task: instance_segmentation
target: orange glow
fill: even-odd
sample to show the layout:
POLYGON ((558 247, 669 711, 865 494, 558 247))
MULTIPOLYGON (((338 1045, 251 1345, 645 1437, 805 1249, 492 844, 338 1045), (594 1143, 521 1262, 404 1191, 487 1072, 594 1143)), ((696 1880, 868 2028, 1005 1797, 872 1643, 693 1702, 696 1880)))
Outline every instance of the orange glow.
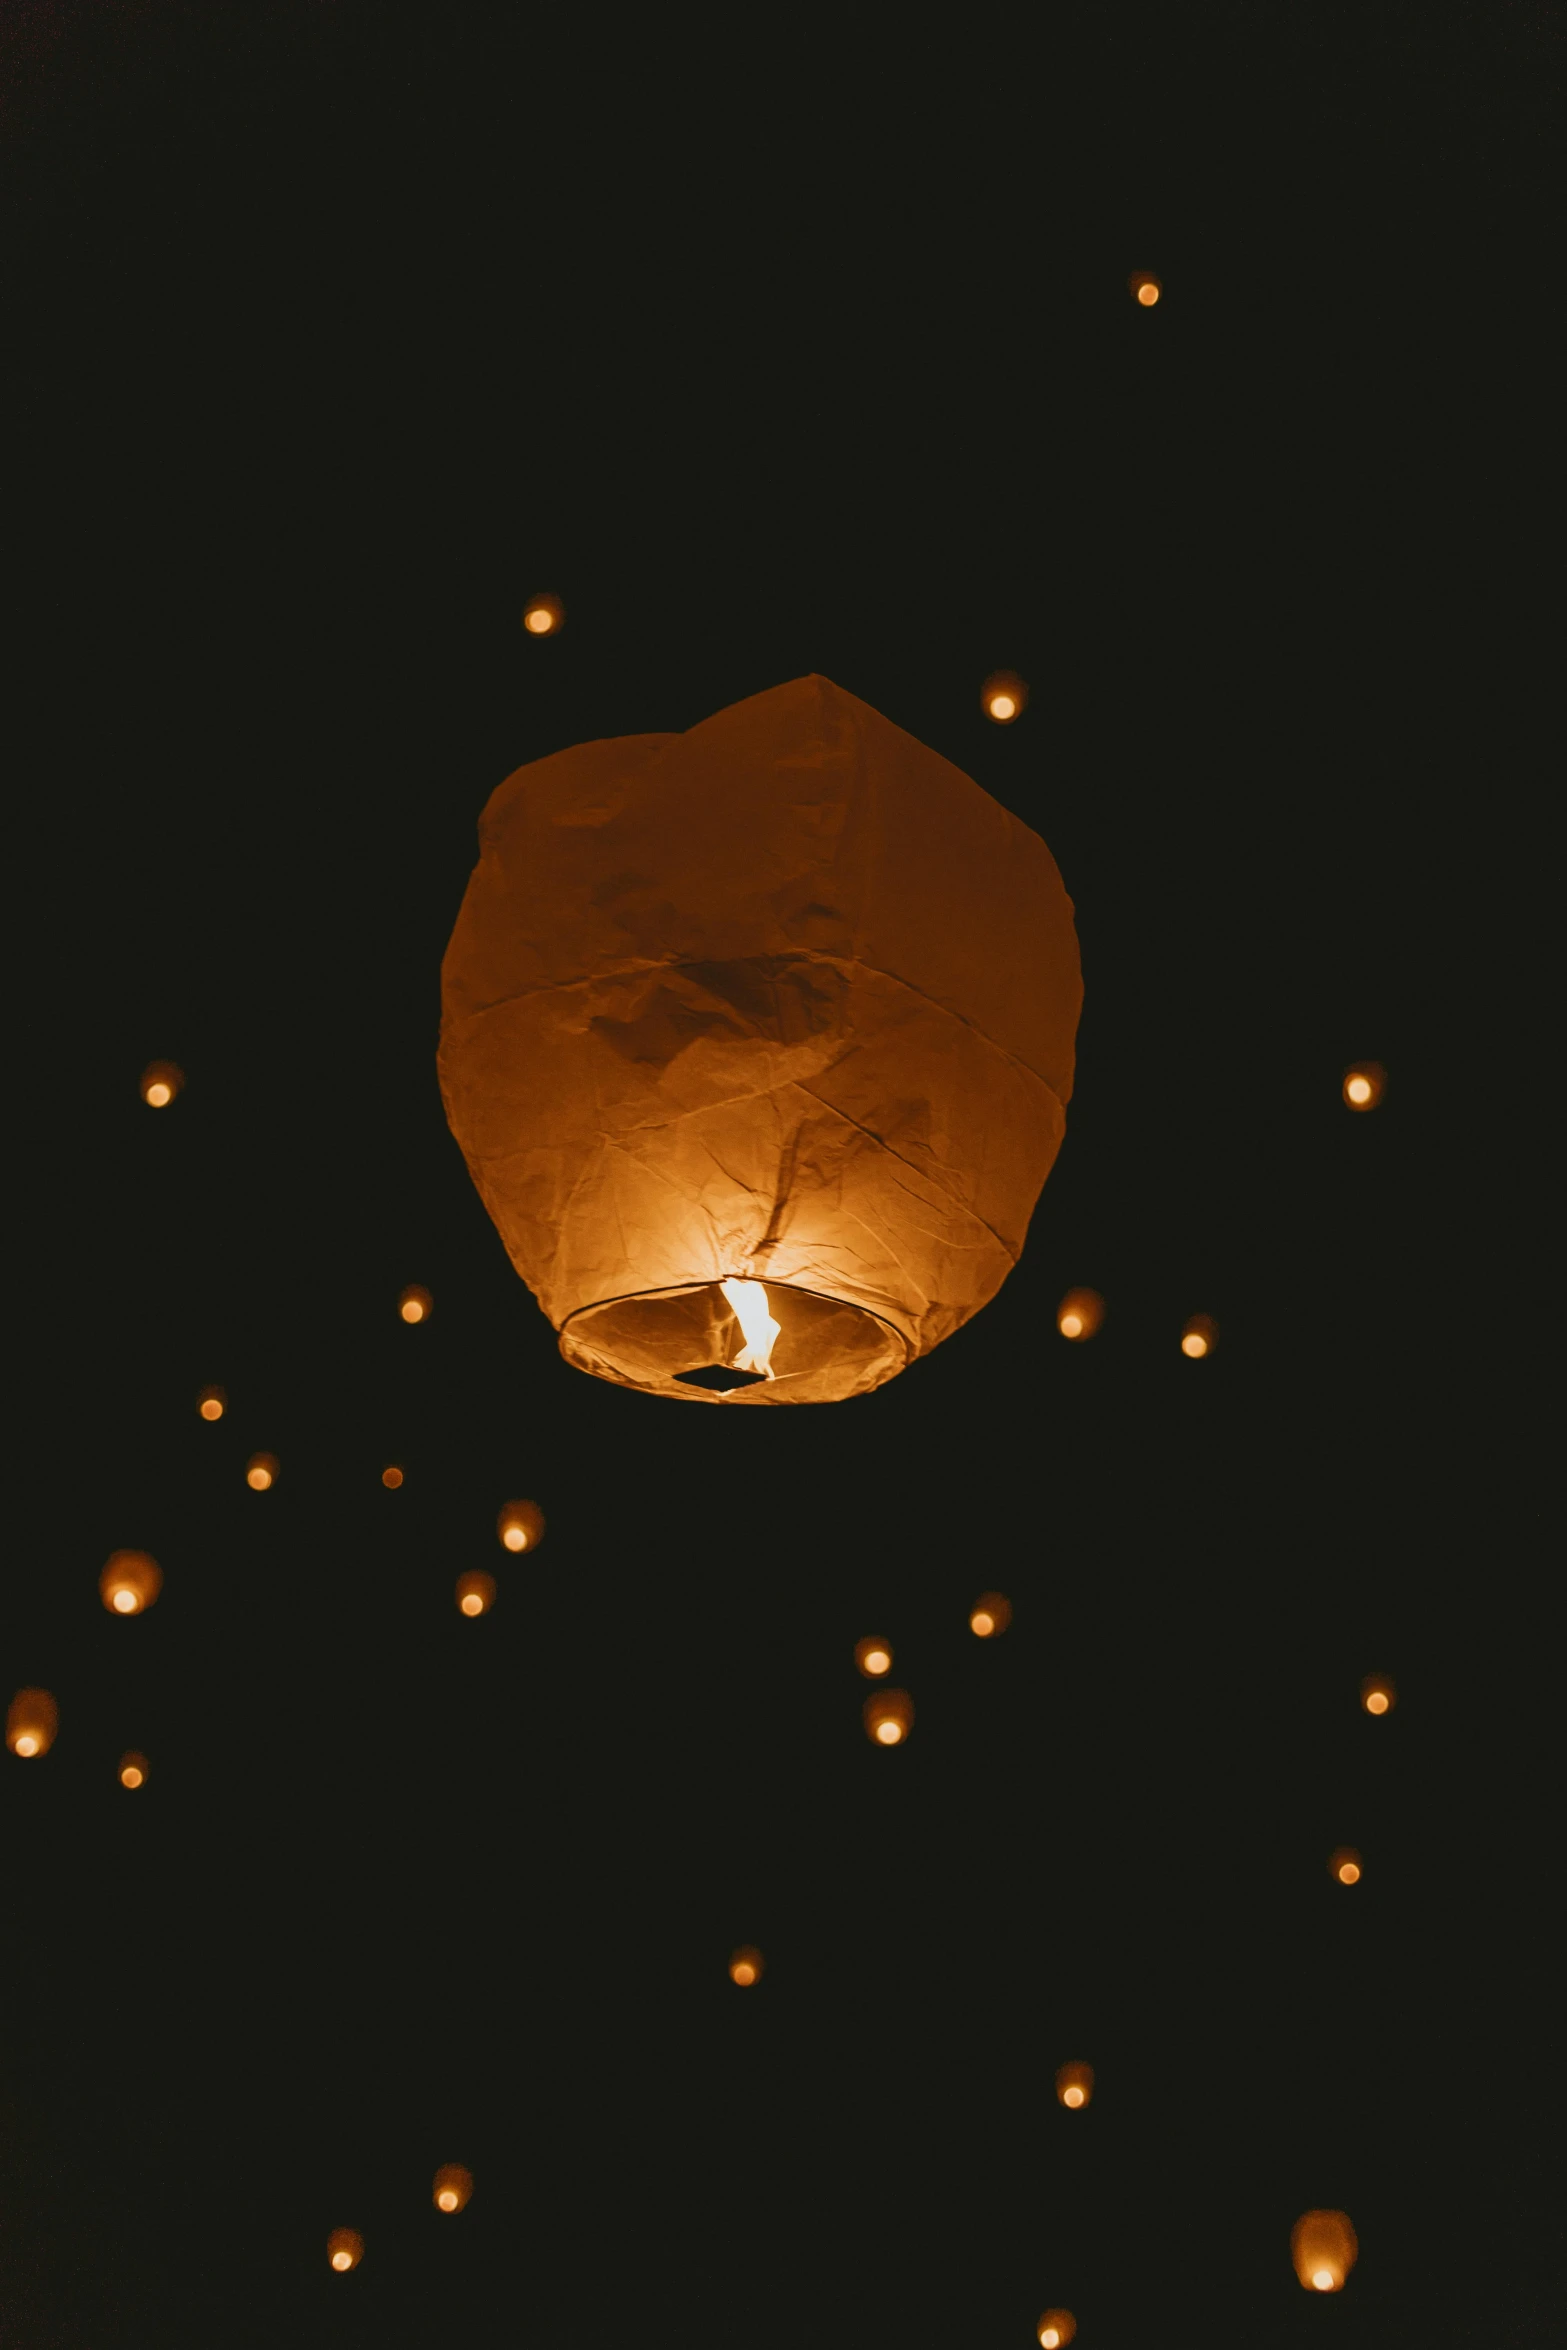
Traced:
POLYGON ((500 1540, 508 1551, 519 1553, 537 1547, 544 1535, 545 1523, 543 1513, 534 1502, 524 1500, 506 1503, 498 1514, 497 1527, 500 1540))
POLYGON ((51 1692, 38 1688, 22 1688, 17 1691, 10 1702, 7 1717, 7 1745, 19 1758, 30 1759, 45 1753, 53 1742, 58 1730, 58 1706, 51 1692))
POLYGON ((393 1465, 383 1469, 381 1481, 386 1489, 395 1490, 401 1487, 404 1481, 404 1473, 400 1467, 393 1465))
POLYGON ((1386 1088, 1386 1072, 1379 1063, 1353 1064, 1344 1074, 1342 1090, 1345 1104, 1354 1111, 1367 1111, 1379 1106, 1386 1088))
POLYGON ((1362 1682, 1360 1693, 1364 1709, 1373 1716, 1381 1716, 1390 1712, 1397 1701, 1396 1687, 1386 1675, 1371 1675, 1362 1682))
POLYGON ((337 2228, 330 2234, 327 2244, 330 2264, 334 2271, 344 2273, 356 2267, 363 2256, 364 2248, 363 2238, 353 2229, 337 2228))
POLYGON ((182 1088, 184 1081, 183 1073, 174 1064, 166 1062, 152 1062, 144 1071, 140 1080, 140 1094, 147 1105, 156 1108, 168 1106, 182 1088))
POLYGON ((279 1471, 279 1466, 275 1456, 258 1452, 247 1464, 246 1481, 252 1490, 260 1492, 269 1490, 276 1481, 279 1471))
POLYGON ((469 1570, 458 1576, 456 1587, 458 1607, 465 1616, 476 1617, 487 1612, 495 1602, 497 1588, 493 1577, 481 1570, 469 1570))
POLYGON ((146 1756, 136 1751, 130 1751, 122 1756, 119 1768, 119 1781, 125 1788, 134 1790, 145 1783, 150 1768, 146 1756))
POLYGON ((1011 1604, 1005 1596, 996 1592, 986 1592, 981 1595, 969 1617, 970 1630, 979 1638, 989 1638, 1004 1633, 1011 1621, 1011 1604))
POLYGON ((523 612, 523 627, 530 635, 541 637, 558 632, 564 621, 563 607, 560 598, 552 594, 542 594, 530 598, 523 612))
POLYGON ((1181 1340, 1181 1351, 1188 1359, 1199 1360, 1210 1354, 1216 1347, 1218 1335, 1217 1325, 1209 1316, 1199 1314, 1190 1318, 1184 1328, 1181 1340))
POLYGON ((406 1324, 414 1325, 425 1321, 429 1318, 433 1308, 433 1300, 428 1290, 417 1286, 409 1286, 401 1292, 398 1303, 399 1314, 406 1324))
POLYGON ((893 1652, 890 1643, 880 1637, 868 1636, 857 1643, 854 1651, 857 1668, 867 1677, 878 1678, 886 1674, 893 1660, 893 1652))
POLYGON ((912 1726, 914 1709, 907 1692, 896 1689, 879 1690, 865 1701, 863 1716, 867 1733, 873 1741, 887 1747, 896 1746, 905 1740, 912 1726))
POLYGON ((1059 2101, 1069 2110, 1081 2110, 1091 2101, 1094 2084, 1094 2072, 1091 2066, 1080 2061, 1071 2061, 1061 2066, 1056 2076, 1056 2089, 1059 2101))
POLYGON ((1129 289, 1140 306, 1152 307, 1159 301, 1162 290, 1160 280, 1145 271, 1138 271, 1132 274, 1128 281, 1129 289))
POLYGON ((743 1946, 733 1952, 729 1965, 730 1979, 738 1986, 744 1988, 752 1986, 760 1980, 763 1970, 763 1954, 753 1946, 743 1946))
POLYGON ((473 2192, 472 2174, 463 2166, 454 2164, 440 2166, 434 2177, 432 2191, 436 2208, 447 2215, 463 2209, 473 2192))
POLYGON ((744 1345, 734 1359, 732 1368, 773 1376, 770 1358, 782 1326, 771 1316, 765 1285, 755 1280, 729 1278, 718 1285, 741 1325, 744 1345))
POLYGON ((1341 2290, 1359 2252, 1354 2228, 1345 2213, 1335 2210, 1311 2210, 1298 2218, 1291 2235, 1291 2254, 1298 2278, 1304 2288, 1321 2293, 1341 2290))
POLYGON ((154 1603, 161 1588, 162 1576, 158 1563, 147 1554, 126 1550, 113 1553, 100 1573, 99 1588, 104 1605, 112 1611, 124 1615, 140 1612, 154 1603))
POLYGON ((1038 2340, 1042 2350, 1065 2350, 1065 2346, 1071 2342, 1076 2331, 1075 2320, 1069 2311, 1062 2309, 1051 2309, 1042 2314, 1038 2327, 1038 2340))
POLYGON ((1057 1316, 1058 1332, 1070 1340, 1079 1341, 1092 1338, 1101 1326, 1105 1310, 1103 1297, 1092 1289, 1071 1289, 1061 1300, 1057 1316))
POLYGON ((1338 1882, 1345 1885, 1354 1885, 1360 1881, 1363 1871, 1361 1855, 1351 1848, 1339 1848, 1330 1857, 1330 1871, 1338 1882))
POLYGON ((227 1400, 225 1392, 221 1387, 206 1387, 200 1391, 198 1399, 198 1413, 205 1422, 215 1422, 223 1417, 227 1400))
POLYGON ((997 672, 986 678, 981 695, 981 703, 986 715, 997 724, 1010 724, 1019 717, 1027 702, 1028 692, 1021 678, 1011 672, 997 672))

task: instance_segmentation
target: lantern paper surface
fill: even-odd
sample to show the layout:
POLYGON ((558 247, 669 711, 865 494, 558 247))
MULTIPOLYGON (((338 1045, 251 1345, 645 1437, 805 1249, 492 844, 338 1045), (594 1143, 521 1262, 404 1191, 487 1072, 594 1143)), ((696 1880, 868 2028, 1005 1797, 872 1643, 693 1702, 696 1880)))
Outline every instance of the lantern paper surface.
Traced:
POLYGON ((565 1358, 595 1375, 679 1400, 772 1403, 836 1400, 878 1387, 963 1324, 993 1296, 1020 1254, 1032 1209, 1062 1140, 1082 984, 1070 902, 1045 844, 948 762, 831 682, 813 675, 749 699, 680 734, 589 742, 519 770, 493 794, 480 825, 481 852, 444 963, 440 1074, 449 1121, 515 1266, 557 1329, 565 1358), (761 1370, 739 1313, 760 1283, 777 1333, 761 1370))

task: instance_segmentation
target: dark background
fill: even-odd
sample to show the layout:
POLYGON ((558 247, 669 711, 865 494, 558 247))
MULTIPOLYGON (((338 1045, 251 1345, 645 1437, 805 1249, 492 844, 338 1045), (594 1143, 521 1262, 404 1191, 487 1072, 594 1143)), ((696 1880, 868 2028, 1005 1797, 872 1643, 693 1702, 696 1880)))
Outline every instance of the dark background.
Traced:
POLYGON ((37 1765, 0 1756, 0 2337, 10 2350, 238 2350, 287 2343, 1026 2345, 1047 2302, 1076 2311, 1080 2344, 1547 2344, 1562 2335, 1556 1679, 1543 1389, 1558 1322, 1544 1259, 1559 1051, 1541 1017, 1559 748, 1548 695, 1557 532, 1559 37, 1545 9, 1368 5, 889 21, 488 15, 333 6, 11 6, 4 36, 11 772, 7 1505, 0 1680, 55 1690, 61 1735, 37 1765), (1077 905, 1087 990, 1070 1132, 1015 1277, 968 1329, 872 1399, 794 1413, 679 1411, 573 1374, 506 1260, 445 1128, 434 1075, 439 966, 490 789, 518 765, 585 738, 672 728, 817 669, 947 755, 1048 839, 1077 905), (1288 2229, 1311 2204, 1347 2207, 1363 2253, 1342 2297, 1299 2291, 1288 2229), (888 1635, 919 1720, 895 1754, 866 1742, 853 1641, 888 1635), (164 1564, 158 1607, 125 1623, 98 1602, 103 1558, 129 1544, 164 1564), (548 1513, 539 1555, 506 1559, 493 1516, 515 1494, 548 1513), (1057 1299, 1087 1281, 1110 1303, 1091 1346, 1053 1335, 1057 1299), (1033 690, 1013 729, 982 719, 980 680, 1008 664, 1033 690), (1340 1076, 1360 1056, 1388 1066, 1384 1106, 1349 1116, 1340 1076), (478 2188, 455 2222, 430 2210, 430 2174, 459 2160, 478 2188), (465 1623, 451 1587, 467 1565, 499 1577, 496 1612, 465 1623), (1067 2056, 1098 2068, 1093 2106, 1067 2116, 1051 2087, 1067 2056), (974 1641, 966 1612, 993 1585, 1015 1604, 1004 1640, 974 1641), (525 640, 520 609, 541 588, 565 598, 560 638, 525 640), (158 1116, 136 1090, 154 1056, 189 1080, 158 1116), (1396 1675, 1398 1710, 1373 1723, 1356 1697, 1368 1669, 1396 1675), (334 2278, 325 2235, 361 2228, 364 2266, 334 2278), (1221 1325, 1210 1362, 1177 1350, 1194 1310, 1221 1325), (748 1995, 724 1971, 742 1940, 768 1956, 748 1995), (1340 1841, 1366 1855, 1352 1894, 1325 1867, 1340 1841), (397 1320, 405 1282, 434 1292, 428 1327, 397 1320), (265 1498, 242 1479, 255 1448, 283 1464, 265 1498), (117 1786, 125 1746, 152 1758, 144 1791, 117 1786))

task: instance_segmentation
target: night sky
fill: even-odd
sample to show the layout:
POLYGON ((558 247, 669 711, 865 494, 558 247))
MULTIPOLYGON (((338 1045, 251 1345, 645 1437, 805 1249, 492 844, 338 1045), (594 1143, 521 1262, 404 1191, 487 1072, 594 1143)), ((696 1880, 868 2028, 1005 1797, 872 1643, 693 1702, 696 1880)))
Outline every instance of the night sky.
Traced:
POLYGON ((58 1698, 52 1751, 0 1760, 0 2341, 7 2350, 670 2344, 1028 2350, 1047 2305, 1074 2312, 1080 2349, 1555 2345, 1567 2330, 1561 2163, 1559 1513, 1549 1412, 1558 1037, 1546 1027, 1559 651, 1560 22, 1532 5, 1066 10, 949 25, 542 14, 12 1, 0 41, 7 477, 10 1391, 0 1681, 58 1698), (492 788, 521 764, 598 736, 668 730, 819 671, 946 756, 1047 840, 1075 902, 1087 990, 1067 1137, 1014 1276, 961 1333, 870 1398, 790 1412, 680 1410, 573 1372, 505 1255, 446 1127, 435 1075, 440 967, 492 788), (1361 2255, 1341 2295, 1301 2291, 1288 2236, 1310 2206, 1347 2210, 1361 2255), (885 1635, 918 1717, 897 1751, 867 1741, 854 1642, 885 1635), (120 1621, 97 1592, 116 1548, 162 1563, 157 1606, 120 1621), (537 1555, 500 1549, 495 1512, 524 1496, 548 1519, 537 1555), (1015 726, 986 721, 980 683, 1005 666, 1031 688, 1015 726), (1108 1301, 1091 1344, 1054 1331, 1073 1284, 1108 1301), (453 1582, 477 1567, 500 1584, 493 1613, 465 1621, 453 1582), (1374 1113, 1344 1108, 1348 1064, 1387 1068, 1374 1113), (431 2177, 468 2165, 472 2204, 439 2217, 431 2177), (967 1629, 985 1589, 1012 1600, 1003 1638, 967 1629), (1055 2101, 1067 2059, 1096 2069, 1085 2111, 1055 2101), (138 1092, 155 1058, 186 1076, 159 1113, 138 1092), (537 591, 563 599, 558 637, 520 628, 537 591), (366 2241, 351 2275, 327 2265, 336 2226, 366 2241), (1219 1325, 1204 1362, 1179 1349, 1193 1313, 1219 1325), (766 1954, 754 1989, 727 1979, 737 1944, 766 1954), (1398 1685, 1381 1721, 1359 1701, 1369 1672, 1398 1685))

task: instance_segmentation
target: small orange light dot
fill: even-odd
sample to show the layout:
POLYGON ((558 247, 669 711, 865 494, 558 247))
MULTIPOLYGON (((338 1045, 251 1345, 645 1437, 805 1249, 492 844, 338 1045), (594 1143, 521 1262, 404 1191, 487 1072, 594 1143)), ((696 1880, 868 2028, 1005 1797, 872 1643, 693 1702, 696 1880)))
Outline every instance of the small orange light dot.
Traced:
POLYGON ((548 633, 552 630, 555 624, 553 613, 546 607, 538 606, 529 609, 524 615, 524 625, 528 632, 537 635, 548 633))
POLYGON ((205 1420, 211 1422, 218 1420, 223 1416, 223 1403, 215 1397, 205 1397, 199 1405, 200 1416, 205 1420))
POLYGON ((410 1324, 420 1322, 424 1317, 424 1306, 416 1299, 409 1299, 404 1302, 400 1309, 403 1320, 410 1324))
POLYGON ((882 1720, 876 1727, 876 1739, 887 1747, 900 1742, 903 1736, 902 1725, 895 1720, 882 1720))
POLYGON ((398 1466, 389 1466, 382 1471, 382 1485, 391 1491, 400 1488, 404 1481, 404 1472, 398 1466))
POLYGON ((262 1466, 256 1465, 247 1470, 247 1484, 256 1492, 268 1490, 273 1480, 270 1470, 262 1466))
POLYGON ((1389 1699, 1387 1693, 1379 1689, 1374 1689, 1366 1695, 1365 1707, 1368 1712, 1374 1715, 1386 1714, 1389 1708, 1389 1699))
POLYGON ((350 2269, 353 2264, 352 2255, 345 2250, 340 2250, 333 2253, 331 2257, 331 2265, 335 2271, 344 2272, 350 2269))
POLYGON ((132 1589, 121 1585, 112 1592, 112 1604, 115 1611, 124 1614, 136 1612, 140 1604, 139 1595, 132 1589))
POLYGON ((1062 1314, 1059 1324, 1060 1331, 1066 1337, 1075 1339, 1081 1335, 1084 1327, 1081 1315, 1074 1311, 1069 1311, 1062 1314))
POLYGON ((747 1987, 755 1983, 756 1976, 754 1967, 748 1962, 739 1961, 731 1969, 732 1980, 741 1987, 747 1987))
POLYGON ((145 1098, 148 1104, 155 1107, 166 1106, 172 1098, 172 1089, 165 1081, 158 1080, 151 1083, 146 1089, 145 1098))
POLYGON ((1314 2288, 1320 2291, 1330 2291, 1334 2289, 1336 2280, 1332 2271, 1325 2268, 1320 2268, 1313 2273, 1312 2281, 1314 2288))
POLYGON ((1080 2108, 1085 2102, 1085 2094, 1081 2087, 1074 2085, 1068 2087, 1063 2093, 1063 2103, 1068 2107, 1074 2109, 1080 2108))
POLYGON ((994 1618, 986 1611, 981 1609, 975 1611, 970 1617, 970 1628, 976 1636, 983 1638, 989 1637, 995 1630, 994 1618))
POLYGON ((503 1545, 510 1551, 516 1553, 525 1549, 527 1545, 527 1533, 521 1526, 510 1525, 505 1528, 502 1537, 503 1545))
POLYGON ((996 721, 1005 722, 1016 716, 1017 705, 1011 694, 999 693, 991 697, 989 705, 990 714, 996 721))
POLYGON ((868 1674, 874 1676, 882 1675, 890 1668, 891 1658, 884 1649, 873 1649, 868 1651, 863 1661, 864 1670, 868 1674))
POLYGON ((1337 1874, 1340 1882, 1346 1885, 1352 1885, 1359 1881, 1362 1872, 1358 1864, 1347 1861, 1339 1865, 1337 1874))
POLYGON ((1208 1351, 1208 1341, 1199 1333, 1192 1332, 1185 1335, 1181 1342, 1181 1348, 1184 1355, 1191 1359, 1201 1359, 1208 1351))
POLYGON ((484 1601, 477 1592, 468 1592, 461 1598, 460 1607, 465 1616, 473 1617, 484 1613, 484 1601))
POLYGON ((1137 299, 1140 305, 1150 307, 1157 303, 1160 297, 1160 289, 1156 283, 1146 279, 1138 288, 1137 299))
POLYGON ((458 2196, 453 2189, 448 2188, 442 2190, 436 2199, 438 2207, 444 2212, 454 2212, 458 2206, 458 2196))
POLYGON ((1361 1075, 1355 1075, 1348 1080, 1345 1089, 1348 1100, 1357 1106, 1369 1103, 1373 1089, 1369 1080, 1361 1075))
POLYGON ((1054 2326, 1044 2328, 1040 2334, 1039 2339, 1043 2350, 1059 2350, 1060 2340, 1059 2332, 1054 2326))
POLYGON ((38 1738, 30 1732, 22 1732, 15 1739, 15 1752, 22 1757, 31 1757, 38 1752, 38 1738))
POLYGON ((134 1789, 142 1786, 144 1773, 135 1765, 127 1765, 121 1770, 120 1777, 122 1785, 129 1789, 134 1789))

